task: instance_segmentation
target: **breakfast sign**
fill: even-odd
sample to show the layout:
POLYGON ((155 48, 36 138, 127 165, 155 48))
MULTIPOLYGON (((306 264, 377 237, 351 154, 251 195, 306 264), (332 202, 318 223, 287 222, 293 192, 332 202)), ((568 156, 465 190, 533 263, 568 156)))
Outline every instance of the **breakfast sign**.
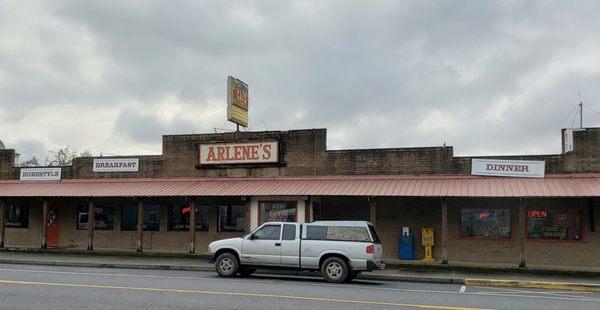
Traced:
POLYGON ((217 165, 240 164, 256 164, 275 163, 279 162, 279 154, 278 141, 259 141, 255 142, 231 143, 198 144, 199 162, 200 165, 217 165))

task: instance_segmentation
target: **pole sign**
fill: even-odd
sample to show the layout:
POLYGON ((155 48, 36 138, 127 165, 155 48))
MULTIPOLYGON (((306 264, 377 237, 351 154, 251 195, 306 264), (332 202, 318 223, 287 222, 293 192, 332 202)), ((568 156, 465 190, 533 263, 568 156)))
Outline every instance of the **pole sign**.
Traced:
POLYGON ((199 152, 199 164, 202 165, 252 164, 275 163, 279 161, 278 141, 262 141, 260 142, 228 143, 206 144, 201 144, 198 146, 199 152))
POLYGON ((139 172, 139 158, 96 158, 93 162, 93 172, 139 172))
POLYGON ((473 158, 471 162, 471 174, 473 175, 494 176, 517 177, 544 178, 545 172, 545 161, 514 160, 477 159, 473 158))
POLYGON ((248 108, 249 104, 248 85, 242 81, 229 75, 227 85, 227 116, 228 120, 244 127, 248 127, 248 108))
POLYGON ((20 180, 29 181, 34 181, 32 180, 41 181, 57 181, 61 180, 61 167, 55 168, 21 168, 20 173, 20 180))

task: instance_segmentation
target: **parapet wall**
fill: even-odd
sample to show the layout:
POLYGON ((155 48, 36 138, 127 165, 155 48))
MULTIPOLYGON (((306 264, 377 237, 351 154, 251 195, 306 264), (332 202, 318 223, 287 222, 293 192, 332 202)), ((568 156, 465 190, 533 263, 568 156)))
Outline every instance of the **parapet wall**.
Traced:
MULTIPOLYGON (((281 131, 217 133, 211 134, 171 135, 162 136, 162 155, 122 156, 140 158, 139 172, 130 172, 94 173, 92 169, 93 157, 83 157, 74 159, 72 166, 63 167, 62 178, 129 178, 240 177, 300 176, 315 175, 469 175, 472 158, 484 158, 530 160, 546 160, 546 173, 579 173, 600 172, 600 128, 588 128, 581 131, 574 131, 574 150, 565 154, 457 157, 453 156, 453 147, 426 147, 342 150, 326 150, 327 129, 312 129, 281 131), (207 143, 260 141, 277 140, 280 144, 281 164, 268 166, 254 165, 255 166, 202 167, 198 166, 198 145, 207 143)), ((0 150, 0 179, 17 179, 19 175, 19 168, 14 166, 15 150, 0 150)))

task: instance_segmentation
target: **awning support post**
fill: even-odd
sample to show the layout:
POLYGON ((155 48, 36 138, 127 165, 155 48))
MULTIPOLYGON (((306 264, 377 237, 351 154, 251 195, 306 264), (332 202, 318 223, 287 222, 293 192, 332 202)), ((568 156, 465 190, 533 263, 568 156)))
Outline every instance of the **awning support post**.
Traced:
POLYGON ((7 202, 6 199, 0 199, 0 248, 4 248, 5 234, 5 218, 7 202))
POLYGON ((42 227, 41 244, 41 248, 46 250, 47 246, 48 224, 48 222, 49 204, 48 199, 44 199, 43 201, 42 212, 42 227))
POLYGON ((442 205, 441 216, 442 217, 441 228, 442 232, 441 233, 441 241, 442 249, 441 248, 442 256, 441 264, 448 264, 448 253, 447 249, 448 231, 447 204, 447 200, 444 196, 441 201, 442 205))
POLYGON ((88 199, 88 237, 87 250, 89 251, 93 250, 93 245, 95 229, 95 202, 93 198, 88 199))
POLYGON ((189 197, 189 209, 190 207, 189 216, 189 253, 191 254, 195 253, 195 235, 196 237, 195 221, 196 215, 195 217, 196 209, 195 198, 191 197, 190 199, 189 197))
POLYGON ((377 227, 376 221, 377 223, 377 218, 376 205, 374 197, 369 197, 368 200, 369 204, 370 218, 371 225, 372 223, 374 227, 377 227))
POLYGON ((136 247, 136 251, 142 253, 143 237, 143 201, 140 197, 137 200, 137 234, 136 247))
POLYGON ((519 206, 519 228, 518 232, 519 250, 519 258, 520 256, 519 265, 520 268, 526 268, 526 249, 525 245, 526 225, 526 206, 524 198, 520 198, 518 208, 519 206))

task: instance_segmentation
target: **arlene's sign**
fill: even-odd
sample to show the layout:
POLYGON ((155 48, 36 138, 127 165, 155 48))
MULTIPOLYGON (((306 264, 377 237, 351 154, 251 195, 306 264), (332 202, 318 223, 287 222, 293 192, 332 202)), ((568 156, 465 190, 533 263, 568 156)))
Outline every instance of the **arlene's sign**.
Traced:
POLYGON ((139 172, 139 158, 96 158, 93 162, 93 172, 139 172))
POLYGON ((480 159, 472 159, 471 171, 471 175, 497 176, 516 177, 522 177, 543 178, 545 174, 545 161, 508 160, 480 159))
POLYGON ((261 141, 259 142, 229 143, 211 144, 201 144, 198 146, 199 150, 199 165, 216 165, 239 164, 252 164, 275 163, 279 161, 278 141, 261 141))
POLYGON ((40 181, 55 180, 61 180, 61 168, 22 168, 20 171, 20 180, 36 180, 40 181))

